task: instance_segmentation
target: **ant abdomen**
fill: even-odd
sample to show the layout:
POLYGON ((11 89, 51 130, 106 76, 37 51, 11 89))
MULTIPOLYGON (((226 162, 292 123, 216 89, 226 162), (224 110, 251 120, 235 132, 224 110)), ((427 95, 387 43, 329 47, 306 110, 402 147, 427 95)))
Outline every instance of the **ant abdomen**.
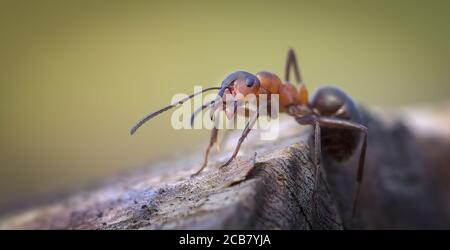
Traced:
MULTIPOLYGON (((358 108, 351 98, 341 90, 335 87, 323 87, 316 92, 312 98, 310 104, 312 109, 319 115, 352 121, 357 123, 361 123, 361 117, 358 108)), ((357 131, 350 129, 335 128, 328 126, 321 126, 321 138, 322 152, 338 161, 343 161, 351 157, 358 146, 360 140, 361 134, 357 131)))

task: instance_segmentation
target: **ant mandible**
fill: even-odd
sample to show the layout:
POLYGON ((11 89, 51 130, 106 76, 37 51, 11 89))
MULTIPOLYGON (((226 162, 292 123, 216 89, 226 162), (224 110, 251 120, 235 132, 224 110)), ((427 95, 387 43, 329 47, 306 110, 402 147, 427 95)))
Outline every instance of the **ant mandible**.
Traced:
MULTIPOLYGON (((221 104, 225 104, 225 94, 235 96, 239 94, 243 96, 250 94, 258 95, 263 94, 279 94, 280 112, 284 112, 293 117, 300 125, 312 125, 314 129, 314 151, 315 179, 314 194, 318 184, 320 173, 320 157, 322 151, 339 161, 347 160, 354 152, 359 144, 362 135, 362 141, 356 178, 356 186, 352 211, 353 217, 363 175, 368 129, 361 122, 360 112, 351 98, 338 88, 329 86, 318 89, 310 100, 298 66, 294 50, 289 48, 286 63, 284 84, 276 74, 265 71, 254 74, 243 71, 233 72, 224 79, 220 87, 211 87, 195 93, 175 103, 147 115, 131 128, 130 135, 134 134, 139 127, 149 120, 165 111, 182 104, 197 95, 212 90, 218 90, 217 96, 214 100, 203 105, 191 115, 191 125, 197 114, 209 107, 213 114, 221 104), (297 84, 299 85, 298 89, 289 81, 291 69, 293 70, 297 84)), ((260 106, 247 123, 232 155, 222 167, 227 166, 235 159, 243 142, 258 119, 261 108, 260 106)), ((193 176, 198 174, 207 166, 210 150, 217 141, 218 135, 218 127, 214 126, 211 133, 209 144, 207 148, 202 166, 193 176)), ((230 115, 237 115, 235 106, 230 115)))

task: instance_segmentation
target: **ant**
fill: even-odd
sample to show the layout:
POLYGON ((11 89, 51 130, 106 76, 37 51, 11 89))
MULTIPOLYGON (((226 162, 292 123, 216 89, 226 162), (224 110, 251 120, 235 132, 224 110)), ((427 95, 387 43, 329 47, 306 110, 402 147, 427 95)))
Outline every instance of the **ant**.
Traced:
MULTIPOLYGON (((263 94, 279 94, 280 112, 284 112, 291 116, 301 125, 311 125, 314 129, 313 141, 314 147, 315 181, 314 195, 318 185, 320 172, 320 158, 322 150, 336 160, 342 161, 351 157, 358 146, 362 136, 362 141, 356 178, 356 186, 352 210, 353 218, 363 176, 368 130, 361 122, 361 115, 353 100, 339 88, 329 86, 318 89, 310 100, 298 66, 294 49, 289 49, 286 62, 284 84, 276 74, 266 71, 253 74, 243 71, 237 71, 230 74, 223 80, 220 87, 211 87, 195 93, 175 103, 149 114, 132 127, 130 134, 133 135, 139 127, 149 120, 163 112, 182 104, 197 95, 212 90, 218 90, 217 98, 199 107, 191 116, 192 125, 196 115, 205 109, 210 108, 213 114, 221 105, 225 105, 225 96, 230 94, 234 97, 240 94, 245 97, 250 94, 256 95, 263 94), (292 69, 298 86, 298 90, 290 81, 290 75, 292 69)), ((227 166, 235 159, 243 142, 258 119, 261 108, 261 105, 247 123, 232 155, 222 167, 227 166)), ((217 143, 218 133, 218 127, 214 126, 211 133, 209 144, 206 150, 202 167, 192 176, 199 174, 208 165, 208 156, 213 145, 217 143)), ((237 115, 236 110, 237 101, 231 109, 223 108, 228 116, 237 115)))

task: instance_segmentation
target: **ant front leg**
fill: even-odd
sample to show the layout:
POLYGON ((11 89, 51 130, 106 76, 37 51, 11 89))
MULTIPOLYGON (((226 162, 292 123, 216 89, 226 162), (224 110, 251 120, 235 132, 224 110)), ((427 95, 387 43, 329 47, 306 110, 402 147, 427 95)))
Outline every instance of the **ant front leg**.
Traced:
POLYGON ((236 157, 238 153, 243 142, 247 136, 250 132, 252 128, 256 122, 259 116, 259 109, 258 109, 255 114, 246 125, 246 126, 243 131, 240 138, 239 139, 236 147, 233 153, 233 154, 227 162, 220 167, 222 168, 230 164, 236 157))
POLYGON ((202 167, 195 173, 190 176, 192 177, 197 175, 207 166, 208 162, 208 157, 211 149, 213 145, 217 142, 218 134, 218 127, 217 129, 215 125, 211 132, 210 141, 204 156, 204 161, 202 167))
MULTIPOLYGON (((229 129, 225 129, 222 134, 221 138, 219 139, 218 140, 216 144, 216 150, 218 153, 222 152, 222 145, 223 147, 228 138, 228 136, 230 132, 230 130, 229 129)), ((231 124, 230 122, 229 124, 231 124)))

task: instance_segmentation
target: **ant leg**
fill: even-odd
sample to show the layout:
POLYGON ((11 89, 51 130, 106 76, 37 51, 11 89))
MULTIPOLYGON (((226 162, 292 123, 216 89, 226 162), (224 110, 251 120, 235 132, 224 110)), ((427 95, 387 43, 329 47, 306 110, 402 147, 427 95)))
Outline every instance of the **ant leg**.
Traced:
POLYGON ((312 198, 314 206, 314 210, 317 217, 317 202, 316 197, 320 179, 320 166, 321 150, 321 146, 320 125, 316 115, 308 115, 306 116, 299 116, 295 117, 296 121, 301 124, 304 125, 313 125, 314 127, 314 161, 315 169, 314 184, 312 198))
POLYGON ((294 51, 291 47, 288 51, 286 62, 285 71, 285 81, 288 82, 289 82, 290 72, 291 68, 293 68, 296 80, 298 84, 301 84, 303 82, 297 62, 296 56, 294 51))
POLYGON ((317 116, 313 115, 307 115, 309 116, 297 117, 296 116, 296 121, 301 124, 304 125, 313 125, 314 127, 314 163, 316 168, 315 171, 315 178, 313 194, 315 195, 320 179, 320 166, 321 148, 320 125, 317 116))
POLYGON ((367 145, 367 129, 364 133, 363 143, 361 149, 359 161, 359 164, 357 173, 356 184, 357 185, 355 193, 353 200, 352 211, 352 217, 353 219, 356 212, 356 208, 360 190, 360 187, 362 182, 364 167, 365 157, 367 145))
POLYGON ((259 116, 259 109, 256 113, 250 120, 246 125, 246 126, 243 131, 235 149, 232 156, 230 158, 226 163, 221 166, 221 168, 222 168, 230 164, 236 157, 240 149, 241 145, 249 133, 256 122, 259 116))
POLYGON ((317 188, 319 184, 320 178, 319 179, 320 173, 320 166, 321 148, 321 144, 320 127, 319 122, 316 120, 314 123, 314 146, 315 146, 314 150, 314 154, 316 169, 315 181, 314 194, 317 190, 317 188))
POLYGON ((332 128, 349 129, 362 132, 363 134, 363 143, 360 150, 360 154, 357 173, 356 178, 356 184, 355 193, 353 198, 352 211, 352 217, 353 219, 356 212, 356 207, 362 181, 363 177, 366 150, 367 148, 367 142, 368 130, 365 126, 358 123, 347 120, 343 120, 334 118, 323 117, 319 117, 318 119, 321 126, 329 127, 332 128))
POLYGON ((236 119, 232 119, 227 121, 227 129, 222 133, 222 137, 218 141, 216 144, 218 153, 219 152, 221 152, 221 147, 224 145, 228 138, 231 131, 230 129, 236 128, 236 119), (232 127, 230 128, 230 125, 232 125, 232 127))
POLYGON ((227 140, 229 133, 230 130, 226 129, 222 134, 222 136, 219 141, 219 138, 218 141, 216 144, 216 148, 217 152, 221 153, 222 147, 225 141, 227 140))
POLYGON ((215 127, 214 127, 211 132, 210 141, 204 156, 204 161, 202 167, 195 173, 191 175, 191 177, 194 176, 198 175, 207 165, 208 163, 208 157, 211 149, 214 144, 216 143, 218 135, 218 129, 215 127))

